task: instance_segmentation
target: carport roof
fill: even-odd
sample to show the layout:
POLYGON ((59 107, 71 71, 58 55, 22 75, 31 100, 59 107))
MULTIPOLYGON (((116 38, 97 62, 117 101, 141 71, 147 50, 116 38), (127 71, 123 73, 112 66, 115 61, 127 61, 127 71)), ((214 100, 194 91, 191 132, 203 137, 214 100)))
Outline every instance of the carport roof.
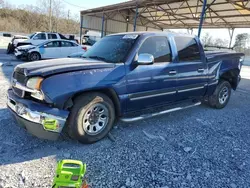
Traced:
MULTIPOLYGON (((107 18, 115 20, 115 15, 119 14, 125 19, 121 22, 127 23, 128 22, 133 23, 133 18, 130 16, 136 13, 136 7, 138 7, 138 14, 137 21, 143 26, 150 23, 156 26, 160 29, 194 28, 199 28, 199 23, 200 17, 202 10, 203 0, 188 0, 190 1, 182 0, 132 0, 121 3, 87 10, 81 11, 81 15, 85 15, 99 17, 104 13, 107 18)), ((206 12, 205 17, 203 24, 203 28, 250 28, 250 5, 249 0, 207 0, 206 12)))

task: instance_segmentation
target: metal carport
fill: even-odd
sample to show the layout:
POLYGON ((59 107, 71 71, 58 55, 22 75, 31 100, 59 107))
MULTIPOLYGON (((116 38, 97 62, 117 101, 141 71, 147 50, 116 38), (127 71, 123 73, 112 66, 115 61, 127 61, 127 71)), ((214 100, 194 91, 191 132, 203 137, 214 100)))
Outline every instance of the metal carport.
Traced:
POLYGON ((233 33, 235 28, 250 28, 250 0, 193 0, 133 0, 122 3, 86 10, 81 11, 80 38, 82 35, 82 29, 100 31, 103 36, 112 33, 135 31, 162 31, 165 29, 188 29, 199 28, 198 35, 199 37, 202 28, 228 28, 230 37, 230 46, 232 41, 233 33))

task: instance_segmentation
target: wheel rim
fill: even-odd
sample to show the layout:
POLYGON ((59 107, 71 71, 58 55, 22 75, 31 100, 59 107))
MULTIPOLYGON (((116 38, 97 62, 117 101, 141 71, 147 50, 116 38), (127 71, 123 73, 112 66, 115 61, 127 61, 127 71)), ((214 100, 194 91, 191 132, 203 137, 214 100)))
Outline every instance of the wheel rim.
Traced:
POLYGON ((34 53, 32 54, 31 55, 31 60, 38 60, 39 58, 38 59, 38 54, 34 53))
POLYGON ((109 118, 109 112, 106 106, 102 104, 98 103, 93 105, 88 109, 84 115, 83 120, 83 128, 86 133, 90 135, 96 135, 100 133, 106 126, 108 122, 109 118))
POLYGON ((219 100, 220 104, 224 104, 227 100, 229 96, 229 90, 226 86, 224 87, 223 87, 219 93, 219 100))

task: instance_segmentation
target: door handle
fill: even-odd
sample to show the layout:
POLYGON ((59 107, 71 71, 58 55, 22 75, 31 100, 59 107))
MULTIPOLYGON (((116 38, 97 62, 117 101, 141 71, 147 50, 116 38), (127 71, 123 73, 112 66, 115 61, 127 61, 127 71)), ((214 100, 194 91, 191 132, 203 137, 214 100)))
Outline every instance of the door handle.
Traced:
POLYGON ((174 70, 170 70, 172 71, 169 71, 169 75, 176 75, 177 73, 178 72, 174 70))
POLYGON ((198 72, 204 72, 205 69, 204 68, 200 68, 199 67, 198 72))

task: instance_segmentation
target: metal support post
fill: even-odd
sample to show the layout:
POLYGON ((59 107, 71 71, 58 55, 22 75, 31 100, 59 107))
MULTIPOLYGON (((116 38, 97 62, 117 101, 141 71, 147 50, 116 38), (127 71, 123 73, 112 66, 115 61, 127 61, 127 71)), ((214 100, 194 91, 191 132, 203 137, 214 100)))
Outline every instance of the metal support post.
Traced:
POLYGON ((104 35, 104 28, 105 16, 103 12, 102 19, 102 24, 101 35, 101 39, 104 35))
POLYGON ((83 17, 80 13, 80 42, 79 40, 80 44, 81 46, 82 44, 82 29, 83 21, 83 17))
POLYGON ((136 31, 137 18, 138 14, 138 4, 136 2, 136 9, 134 21, 134 31, 136 31))
POLYGON ((204 19, 204 14, 205 16, 206 10, 207 0, 204 0, 203 2, 202 11, 200 16, 200 20, 198 34, 199 39, 200 37, 201 31, 204 19))
POLYGON ((105 19, 105 27, 104 36, 108 35, 107 34, 107 19, 105 19))
POLYGON ((236 28, 229 28, 228 30, 230 38, 229 47, 230 49, 231 47, 232 41, 234 33, 234 29, 236 28))

